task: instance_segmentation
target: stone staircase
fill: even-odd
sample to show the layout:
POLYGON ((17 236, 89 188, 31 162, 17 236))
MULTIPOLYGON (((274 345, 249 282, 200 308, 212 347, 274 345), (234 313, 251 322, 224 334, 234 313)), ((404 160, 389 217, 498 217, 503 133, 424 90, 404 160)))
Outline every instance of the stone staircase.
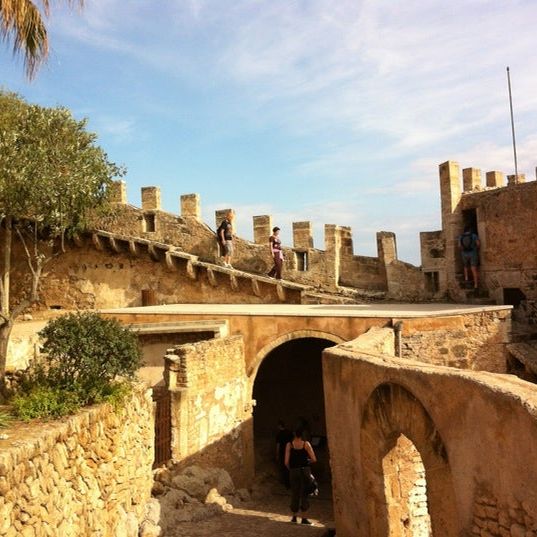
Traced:
POLYGON ((490 298, 488 290, 481 287, 474 289, 472 281, 468 282, 464 281, 464 273, 456 273, 456 279, 459 287, 464 298, 463 297, 464 303, 478 305, 496 305, 496 301, 490 298))

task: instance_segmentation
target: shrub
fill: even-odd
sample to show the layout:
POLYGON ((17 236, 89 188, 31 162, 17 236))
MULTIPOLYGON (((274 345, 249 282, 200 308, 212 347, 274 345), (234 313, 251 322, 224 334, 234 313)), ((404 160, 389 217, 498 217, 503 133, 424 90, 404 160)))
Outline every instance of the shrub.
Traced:
POLYGON ((86 312, 65 315, 48 323, 39 335, 44 339, 41 358, 30 367, 21 383, 19 393, 11 400, 16 415, 23 419, 58 417, 73 413, 83 406, 107 401, 116 407, 120 405, 126 395, 130 390, 130 385, 123 381, 133 377, 140 365, 140 352, 136 335, 116 321, 102 318, 97 313, 86 312))
POLYGON ((60 417, 76 412, 81 406, 77 398, 77 393, 46 386, 35 386, 30 392, 17 395, 10 401, 17 416, 24 420, 28 420, 36 418, 60 417))
POLYGON ((0 411, 0 428, 7 427, 12 420, 12 416, 9 412, 0 411))
POLYGON ((77 389, 98 390, 111 382, 118 376, 132 378, 140 365, 140 353, 137 337, 128 329, 120 325, 118 321, 103 318, 91 311, 66 315, 52 321, 40 332, 40 336, 45 340, 42 349, 44 360, 37 376, 47 378, 47 384, 65 388, 77 386, 77 389))

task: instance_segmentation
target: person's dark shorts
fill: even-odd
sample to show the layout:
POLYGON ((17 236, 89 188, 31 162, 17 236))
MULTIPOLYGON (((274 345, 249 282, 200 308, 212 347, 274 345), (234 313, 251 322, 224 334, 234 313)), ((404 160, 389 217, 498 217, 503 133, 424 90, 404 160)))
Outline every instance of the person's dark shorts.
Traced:
POLYGON ((465 252, 467 251, 462 251, 462 258, 464 266, 470 266, 477 267, 479 263, 478 257, 478 253, 477 251, 473 251, 465 252))

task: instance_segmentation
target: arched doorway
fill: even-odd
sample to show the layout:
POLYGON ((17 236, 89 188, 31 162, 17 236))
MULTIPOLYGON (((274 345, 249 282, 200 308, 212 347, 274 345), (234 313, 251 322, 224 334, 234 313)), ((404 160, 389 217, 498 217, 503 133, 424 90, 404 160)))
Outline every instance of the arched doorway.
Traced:
POLYGON ((275 454, 275 442, 278 420, 283 420, 287 428, 292 430, 299 421, 306 425, 306 429, 319 460, 315 468, 316 476, 321 480, 329 479, 329 472, 322 373, 322 350, 337 343, 324 338, 307 336, 286 341, 270 350, 259 366, 253 387, 253 397, 255 401, 254 416, 254 442, 257 471, 277 471, 274 464, 275 454))
POLYGON ((403 434, 400 434, 395 441, 393 446, 384 457, 382 461, 389 530, 389 537, 431 537, 431 524, 427 498, 427 476, 421 455, 411 440, 403 434))
POLYGON ((437 535, 456 537, 460 531, 460 523, 457 512, 451 471, 445 444, 430 415, 422 404, 412 393, 402 386, 394 383, 386 383, 378 386, 369 398, 362 417, 360 437, 363 481, 366 488, 369 533, 378 537, 426 537, 437 535), (413 494, 419 496, 415 499, 419 505, 411 505, 413 494))

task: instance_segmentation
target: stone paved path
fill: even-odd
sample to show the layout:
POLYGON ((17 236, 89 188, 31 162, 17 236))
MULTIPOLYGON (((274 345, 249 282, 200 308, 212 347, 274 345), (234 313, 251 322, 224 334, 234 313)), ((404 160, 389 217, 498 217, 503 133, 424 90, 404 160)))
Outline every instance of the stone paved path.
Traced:
POLYGON ((329 496, 314 498, 308 516, 316 525, 312 527, 290 523, 289 502, 289 496, 284 494, 272 494, 262 501, 251 501, 232 511, 203 521, 179 523, 173 532, 168 532, 162 537, 322 537, 327 533, 327 529, 335 527, 332 521, 332 502, 329 496))

